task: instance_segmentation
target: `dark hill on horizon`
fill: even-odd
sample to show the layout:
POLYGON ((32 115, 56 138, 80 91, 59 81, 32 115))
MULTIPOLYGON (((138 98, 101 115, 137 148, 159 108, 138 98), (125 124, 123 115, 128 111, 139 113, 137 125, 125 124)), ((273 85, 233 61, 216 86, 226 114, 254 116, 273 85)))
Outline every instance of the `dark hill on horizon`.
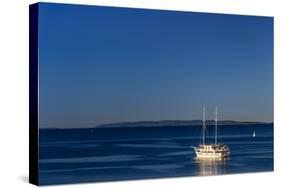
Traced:
MULTIPOLYGON (((84 127, 80 127, 58 128, 54 127, 46 128, 40 128, 41 130, 46 129, 82 129, 103 128, 115 128, 144 127, 156 127, 167 126, 165 127, 172 126, 202 126, 202 120, 162 120, 158 121, 145 121, 125 122, 110 123, 104 124, 96 125, 84 127)), ((264 122, 244 121, 223 120, 219 121, 218 120, 218 125, 252 125, 256 125, 273 124, 273 122, 264 122)), ((214 120, 207 120, 206 123, 207 126, 216 124, 214 120)))
MULTIPOLYGON (((198 126, 202 125, 202 120, 162 120, 160 121, 145 121, 127 122, 123 122, 104 124, 99 125, 92 127, 95 128, 101 128, 128 127, 147 127, 166 126, 198 126)), ((258 122, 242 121, 222 120, 223 121, 218 121, 218 125, 242 125, 261 124, 270 124, 272 123, 258 122)), ((207 120, 206 123, 206 125, 214 125, 216 121, 212 120, 207 120)))

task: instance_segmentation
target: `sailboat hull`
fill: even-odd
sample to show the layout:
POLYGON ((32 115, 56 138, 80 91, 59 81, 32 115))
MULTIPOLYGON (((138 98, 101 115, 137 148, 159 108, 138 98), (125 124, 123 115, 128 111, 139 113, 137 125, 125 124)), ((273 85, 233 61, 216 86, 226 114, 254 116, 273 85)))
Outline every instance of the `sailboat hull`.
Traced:
POLYGON ((215 145, 209 144, 211 145, 201 145, 198 147, 193 147, 195 151, 197 160, 198 159, 219 159, 226 158, 230 156, 230 152, 227 146, 225 145, 215 145))
POLYGON ((212 153, 196 152, 196 158, 201 159, 207 159, 205 158, 210 159, 225 158, 229 157, 229 154, 213 153, 212 153))

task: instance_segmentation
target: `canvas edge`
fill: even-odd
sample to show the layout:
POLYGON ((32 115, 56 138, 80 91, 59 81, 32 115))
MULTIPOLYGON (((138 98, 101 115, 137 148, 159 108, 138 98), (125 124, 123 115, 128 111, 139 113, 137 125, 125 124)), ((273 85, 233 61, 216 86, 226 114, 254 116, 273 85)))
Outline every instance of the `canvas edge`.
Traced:
POLYGON ((39 166, 38 162, 39 158, 39 147, 38 149, 39 144, 38 137, 39 139, 38 130, 38 73, 38 31, 39 3, 29 5, 29 182, 35 185, 39 185, 39 166))

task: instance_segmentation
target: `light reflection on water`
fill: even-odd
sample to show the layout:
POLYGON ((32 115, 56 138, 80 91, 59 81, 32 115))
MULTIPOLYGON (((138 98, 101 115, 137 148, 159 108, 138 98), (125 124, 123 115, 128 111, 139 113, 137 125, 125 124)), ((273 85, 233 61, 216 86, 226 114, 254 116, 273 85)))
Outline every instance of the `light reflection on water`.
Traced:
POLYGON ((197 165, 198 171, 198 175, 203 176, 217 175, 222 174, 224 173, 229 160, 229 158, 223 159, 206 159, 204 160, 195 158, 195 164, 197 165))

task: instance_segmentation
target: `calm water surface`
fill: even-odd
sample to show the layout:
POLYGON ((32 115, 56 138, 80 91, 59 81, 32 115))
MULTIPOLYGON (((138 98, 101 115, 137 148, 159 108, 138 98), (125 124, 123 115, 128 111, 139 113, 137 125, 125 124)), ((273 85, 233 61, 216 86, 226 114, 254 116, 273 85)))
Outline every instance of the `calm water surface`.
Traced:
MULTIPOLYGON (((239 173, 273 171, 273 124, 265 124, 263 125, 229 125, 219 126, 219 142, 228 144, 231 151, 231 158, 220 161, 199 161, 195 159, 195 154, 193 150, 190 146, 197 146, 200 142, 201 126, 150 127, 134 128, 108 128, 86 129, 44 129, 40 130, 39 180, 41 185, 69 183, 94 182, 135 179, 188 176, 200 176, 239 173), (256 133, 256 138, 252 137, 254 129, 256 133)), ((207 142, 213 142, 213 130, 211 126, 207 130, 207 142)))

